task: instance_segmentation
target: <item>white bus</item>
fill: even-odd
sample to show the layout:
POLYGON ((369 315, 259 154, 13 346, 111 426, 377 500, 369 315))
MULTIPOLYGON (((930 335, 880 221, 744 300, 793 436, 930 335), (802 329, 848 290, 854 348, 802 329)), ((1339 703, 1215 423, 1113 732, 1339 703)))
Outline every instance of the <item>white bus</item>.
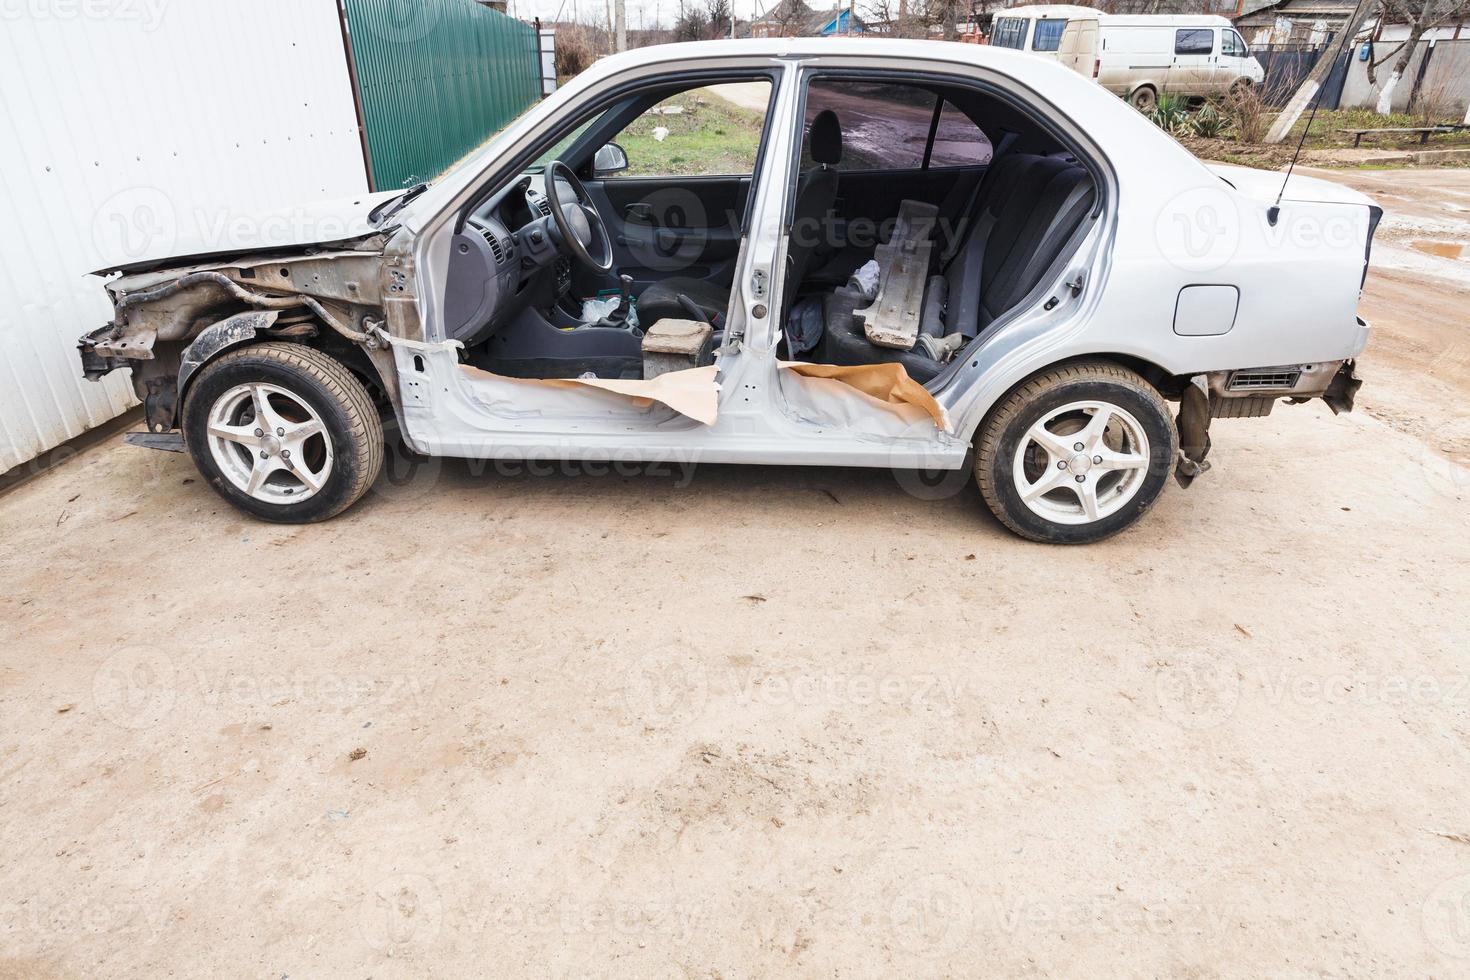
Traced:
POLYGON ((1197 97, 1222 95, 1238 87, 1261 84, 1265 71, 1226 17, 1204 15, 1104 15, 1095 19, 1073 21, 1064 31, 1058 60, 1146 111, 1152 108, 1161 92, 1197 97))

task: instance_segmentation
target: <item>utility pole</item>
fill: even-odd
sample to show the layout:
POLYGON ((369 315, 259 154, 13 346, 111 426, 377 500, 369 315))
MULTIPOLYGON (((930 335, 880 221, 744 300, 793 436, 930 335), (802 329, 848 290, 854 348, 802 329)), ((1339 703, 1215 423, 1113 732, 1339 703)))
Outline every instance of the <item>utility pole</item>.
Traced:
POLYGON ((1282 142, 1300 117, 1319 93, 1328 75, 1338 62, 1343 51, 1352 44, 1360 29, 1379 0, 1358 0, 1356 7, 1343 26, 1341 33, 1335 43, 1324 48, 1312 70, 1284 108, 1267 134, 1265 141, 1269 144, 1277 144, 1282 142))
POLYGON ((626 13, 625 0, 615 0, 614 6, 615 10, 616 51, 622 52, 627 50, 626 13))

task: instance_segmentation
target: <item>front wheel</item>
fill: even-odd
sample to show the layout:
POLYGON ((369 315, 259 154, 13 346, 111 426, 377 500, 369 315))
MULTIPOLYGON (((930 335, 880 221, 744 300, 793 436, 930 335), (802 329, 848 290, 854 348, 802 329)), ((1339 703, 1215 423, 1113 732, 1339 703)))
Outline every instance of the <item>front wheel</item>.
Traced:
POLYGON ((1099 541, 1133 525, 1154 503, 1163 489, 1177 452, 1177 434, 1166 402, 1148 382, 1134 372, 1104 361, 1054 368, 1026 382, 993 410, 982 425, 976 445, 975 473, 983 498, 997 518, 1015 533, 1035 541, 1075 544, 1099 541))
POLYGON ((328 519, 357 501, 377 476, 383 461, 384 441, 380 417, 364 386, 341 362, 321 352, 298 344, 270 342, 227 353, 201 370, 188 392, 182 417, 185 441, 199 471, 220 495, 242 510, 267 520, 282 523, 306 523, 328 519))

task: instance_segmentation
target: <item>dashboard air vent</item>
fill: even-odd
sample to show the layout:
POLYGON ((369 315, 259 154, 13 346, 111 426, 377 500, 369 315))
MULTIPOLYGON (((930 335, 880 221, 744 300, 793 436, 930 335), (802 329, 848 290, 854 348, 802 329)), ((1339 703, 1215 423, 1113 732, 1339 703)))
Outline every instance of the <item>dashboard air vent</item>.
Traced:
POLYGON ((490 249, 494 255, 495 260, 497 264, 503 264, 505 260, 505 255, 504 248, 500 240, 489 230, 484 230, 482 234, 490 249))

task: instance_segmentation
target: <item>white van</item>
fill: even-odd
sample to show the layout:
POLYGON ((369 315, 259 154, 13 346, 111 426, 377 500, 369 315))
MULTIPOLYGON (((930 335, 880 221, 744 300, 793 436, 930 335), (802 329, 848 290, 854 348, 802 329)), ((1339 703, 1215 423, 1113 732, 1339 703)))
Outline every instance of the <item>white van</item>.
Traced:
POLYGON ((1040 4, 1006 10, 995 15, 989 40, 990 45, 1035 53, 1051 59, 1057 59, 1064 31, 1069 23, 1094 21, 1102 14, 1097 8, 1064 4, 1040 4))
POLYGON ((1247 44, 1225 17, 1202 15, 1104 15, 1095 19, 1074 21, 1065 28, 1058 52, 1060 62, 1093 79, 1145 112, 1152 108, 1161 92, 1197 97, 1222 95, 1239 86, 1261 84, 1265 70, 1251 54, 1247 44))

